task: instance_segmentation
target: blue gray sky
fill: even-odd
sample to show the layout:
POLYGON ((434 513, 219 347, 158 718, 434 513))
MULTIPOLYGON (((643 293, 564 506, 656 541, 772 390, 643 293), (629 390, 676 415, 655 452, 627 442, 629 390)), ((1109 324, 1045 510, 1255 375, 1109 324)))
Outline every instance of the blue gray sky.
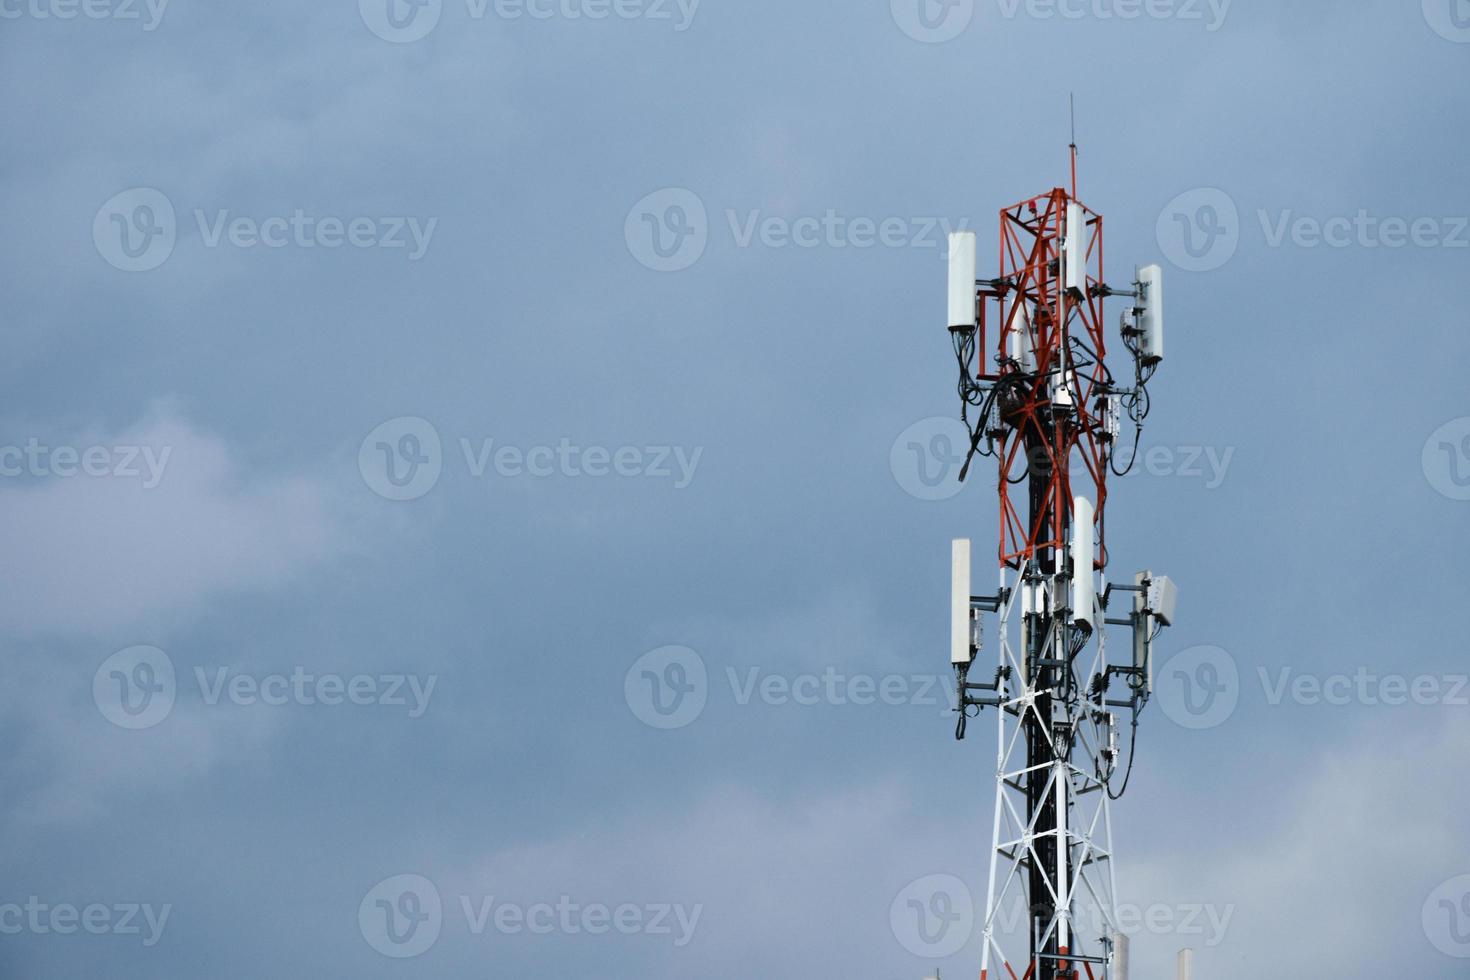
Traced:
POLYGON ((0 976, 34 978, 750 977, 975 975, 981 948, 961 913, 984 896, 995 755, 988 718, 957 746, 945 707, 949 539, 972 536, 985 573, 996 530, 993 476, 926 489, 900 436, 941 434, 958 409, 944 311, 944 231, 972 227, 990 269, 999 209, 1065 182, 1068 93, 1077 93, 1082 198, 1107 217, 1110 279, 1157 260, 1167 268, 1170 336, 1138 473, 1112 487, 1113 578, 1150 566, 1181 584, 1181 621, 1161 639, 1160 696, 1145 714, 1132 788, 1116 809, 1119 898, 1135 914, 1134 977, 1170 978, 1176 949, 1194 946, 1200 980, 1273 969, 1285 975, 1462 977, 1470 950, 1470 699, 1462 621, 1470 524, 1470 334, 1459 292, 1470 256, 1465 160, 1470 4, 1150 0, 871 0, 845 5, 744 0, 371 0, 237 5, 188 0, 0 0, 6 345, 0 364, 0 611, 7 626, 0 703, 0 976), (960 919, 923 929, 906 919, 907 899, 941 893, 960 919))

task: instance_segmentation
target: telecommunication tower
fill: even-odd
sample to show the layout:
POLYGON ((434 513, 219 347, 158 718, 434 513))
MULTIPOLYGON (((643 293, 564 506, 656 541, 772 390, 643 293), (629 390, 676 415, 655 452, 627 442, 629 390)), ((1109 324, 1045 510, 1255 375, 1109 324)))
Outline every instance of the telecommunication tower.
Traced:
POLYGON ((966 231, 950 236, 949 326, 959 363, 962 418, 972 435, 962 481, 978 456, 997 460, 999 501, 999 589, 992 595, 974 595, 970 540, 953 543, 952 655, 959 695, 957 739, 985 708, 994 709, 998 745, 995 805, 980 980, 1124 980, 1115 895, 1110 804, 1125 791, 1133 762, 1133 746, 1122 766, 1119 716, 1125 717, 1133 744, 1140 713, 1152 694, 1152 641, 1174 618, 1177 590, 1168 578, 1141 571, 1125 584, 1109 584, 1106 512, 1108 474, 1125 475, 1133 464, 1149 405, 1148 385, 1165 355, 1162 269, 1142 266, 1128 288, 1112 288, 1104 278, 1103 217, 1077 199, 1076 142, 1071 147, 1071 188, 1056 188, 1000 212, 999 276, 978 280, 976 235, 966 231), (1110 370, 1104 325, 1104 303, 1122 298, 1122 375, 1110 370), (994 620, 995 675, 980 683, 970 679, 984 646, 987 619, 994 620), (1126 656, 1110 662, 1106 643, 1108 626, 1130 630, 1126 656), (1131 451, 1122 443, 1125 417, 1134 430, 1131 451), (1026 912, 1006 926, 1007 908, 1026 912))

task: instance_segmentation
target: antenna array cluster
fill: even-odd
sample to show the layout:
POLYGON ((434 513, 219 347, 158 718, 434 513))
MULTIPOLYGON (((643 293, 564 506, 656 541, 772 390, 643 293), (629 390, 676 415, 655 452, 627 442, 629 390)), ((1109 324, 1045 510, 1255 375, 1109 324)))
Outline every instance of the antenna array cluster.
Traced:
POLYGON ((998 590, 990 595, 975 595, 971 541, 955 541, 953 551, 951 654, 959 695, 957 738, 985 708, 994 709, 1000 750, 981 980, 988 978, 993 957, 1005 968, 1007 980, 1096 980, 1113 970, 1118 932, 1114 894, 1110 801, 1121 797, 1132 769, 1133 749, 1123 767, 1119 715, 1127 716, 1133 736, 1152 691, 1153 642, 1174 620, 1178 592, 1169 578, 1139 571, 1127 584, 1109 583, 1106 511, 1109 475, 1125 475, 1134 463, 1150 405, 1148 386, 1164 359, 1164 279, 1159 265, 1141 266, 1127 288, 1112 288, 1103 277, 1103 218, 1076 198, 1074 145, 1072 191, 1060 187, 1000 212, 999 275, 978 279, 979 242, 972 231, 951 235, 947 323, 960 369, 959 394, 970 443, 961 478, 966 479, 977 457, 995 460, 999 498, 998 590), (1127 355, 1117 376, 1110 366, 1103 307, 1111 299, 1122 299, 1121 345, 1127 355), (996 673, 986 682, 970 681, 990 620, 995 622, 996 673), (1000 908, 1017 900, 1030 910, 1026 936, 1003 935, 1000 908), (1109 626, 1129 631, 1128 656, 1115 664, 1106 650, 1109 626), (1087 935, 1073 923, 1106 922, 1102 935, 1087 935), (1133 426, 1132 450, 1123 449, 1125 417, 1133 426), (1124 609, 1115 599, 1122 592, 1132 596, 1124 609))

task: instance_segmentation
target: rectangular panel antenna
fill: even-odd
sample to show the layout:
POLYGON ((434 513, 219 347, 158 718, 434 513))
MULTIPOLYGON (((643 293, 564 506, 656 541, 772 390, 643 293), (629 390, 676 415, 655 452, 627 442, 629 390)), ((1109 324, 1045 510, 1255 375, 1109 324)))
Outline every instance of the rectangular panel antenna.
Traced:
POLYGON ((1159 265, 1149 265, 1138 270, 1138 280, 1141 294, 1139 302, 1140 312, 1137 325, 1140 332, 1140 345, 1145 365, 1157 364, 1164 359, 1164 316, 1163 271, 1159 265))
POLYGON ((952 665, 968 665, 972 662, 971 605, 972 596, 971 585, 971 541, 967 539, 956 539, 952 547, 952 665))
POLYGON ((1151 580, 1148 597, 1149 609, 1155 618, 1165 627, 1172 626, 1176 615, 1178 590, 1174 582, 1168 576, 1160 576, 1151 580))
POLYGON ((1095 520, 1095 510, 1090 500, 1081 496, 1074 498, 1073 537, 1071 549, 1073 585, 1071 602, 1074 621, 1092 626, 1095 622, 1095 520))
POLYGON ((1134 665, 1143 679, 1145 692, 1153 692, 1153 683, 1151 648, 1152 623, 1147 613, 1149 598, 1144 590, 1147 583, 1154 579, 1151 570, 1145 570, 1135 575, 1135 587, 1141 591, 1134 592, 1133 629, 1134 665))
POLYGON ((974 231, 952 232, 949 237, 949 327, 974 329, 977 325, 977 237, 974 231))
POLYGON ((1069 290, 1077 290, 1085 295, 1085 261, 1087 246, 1086 222, 1082 207, 1076 203, 1067 204, 1064 245, 1065 287, 1069 290))
POLYGON ((1035 348, 1036 344, 1035 332, 1027 303, 1024 297, 1018 297, 1012 307, 1012 313, 1009 323, 1008 356, 1018 364, 1022 371, 1029 374, 1036 370, 1035 348))

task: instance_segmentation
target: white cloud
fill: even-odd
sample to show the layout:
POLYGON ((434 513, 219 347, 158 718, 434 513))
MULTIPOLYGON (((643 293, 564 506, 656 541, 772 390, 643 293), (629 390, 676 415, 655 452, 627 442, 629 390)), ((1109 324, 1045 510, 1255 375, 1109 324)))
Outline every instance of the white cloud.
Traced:
POLYGON ((225 763, 246 761, 261 754, 279 726, 277 713, 212 708, 196 700, 180 700, 164 723, 144 731, 125 731, 108 722, 90 699, 91 674, 97 664, 79 665, 7 651, 3 663, 8 680, 0 707, 0 718, 25 732, 11 753, 13 778, 5 815, 19 826, 84 825, 106 816, 119 798, 147 812, 152 793, 169 793, 181 781, 203 777, 225 763))
MULTIPOLYGON (((587 828, 540 844, 507 848, 470 862, 466 871, 435 875, 449 914, 459 914, 459 896, 495 896, 498 902, 553 902, 565 894, 576 903, 703 905, 694 941, 680 950, 647 936, 651 976, 729 978, 762 975, 922 976, 927 964, 909 954, 890 931, 889 908, 899 891, 918 878, 955 870, 954 861, 981 853, 965 836, 945 838, 938 813, 916 811, 913 794, 898 782, 885 781, 842 791, 774 801, 734 787, 712 792, 687 811, 591 822, 587 828)), ((537 950, 525 936, 481 938, 531 957, 537 950)))
MULTIPOLYGON (((1432 976, 1436 966, 1449 976, 1453 962, 1437 954, 1424 934, 1420 919, 1422 905, 1434 885, 1470 870, 1470 851, 1465 845, 1470 787, 1453 775, 1470 769, 1470 721, 1450 714, 1435 724, 1415 727, 1409 714, 1380 715, 1351 742, 1315 756, 1286 753, 1276 760, 1261 759, 1260 792, 1238 800, 1237 806, 1271 815, 1268 831, 1254 838, 1233 832, 1227 813, 1216 828, 1201 829, 1199 849, 1129 863, 1124 896, 1148 896, 1148 902, 1201 903, 1235 907, 1225 940, 1213 949, 1196 949, 1196 975, 1203 978, 1234 976, 1267 963, 1273 976, 1432 976)), ((1172 978, 1177 948, 1202 945, 1197 936, 1143 937, 1133 944, 1136 976, 1172 978)))
MULTIPOLYGON (((24 634, 96 636, 121 645, 136 641, 131 631, 144 630, 150 635, 192 616, 208 598, 234 591, 280 587, 334 554, 341 544, 327 485, 319 479, 289 476, 250 480, 226 444, 164 411, 121 433, 68 440, 77 447, 142 447, 162 469, 155 487, 142 452, 135 460, 139 476, 49 476, 0 481, 0 590, 0 612, 11 629, 24 634)), ((121 466, 126 453, 114 453, 113 466, 121 466)), ((11 437, 10 444, 23 448, 27 440, 11 437)))
MULTIPOLYGON (((656 956, 668 976, 733 977, 759 973, 920 977, 937 965, 910 957, 889 931, 889 904, 905 885, 929 875, 956 875, 969 884, 978 907, 984 903, 989 793, 960 788, 940 796, 911 784, 881 780, 837 792, 780 799, 743 789, 722 789, 684 810, 610 821, 601 818, 553 840, 498 850, 465 863, 465 870, 427 869, 445 897, 447 915, 458 915, 461 894, 526 905, 569 896, 574 902, 703 904, 704 909, 695 943, 656 956)), ((1306 776, 1295 793, 1277 772, 1260 798, 1240 800, 1242 806, 1271 807, 1276 816, 1264 834, 1231 836, 1228 820, 1199 832, 1200 845, 1185 852, 1122 853, 1119 900, 1133 919, 1162 911, 1168 921, 1144 925, 1132 940, 1134 978, 1171 980, 1178 949, 1195 947, 1198 978, 1234 977, 1268 962, 1271 974, 1359 977, 1433 973, 1454 966, 1431 947, 1420 926, 1420 907, 1435 884, 1470 870, 1462 833, 1470 790, 1453 779, 1431 779, 1403 759, 1433 759, 1447 773, 1470 767, 1470 722, 1457 720, 1405 732, 1402 718, 1383 726, 1399 733, 1394 741, 1369 732, 1349 746, 1293 761, 1306 776)), ((945 972, 978 970, 981 942, 978 929, 965 949, 940 965, 945 972)), ((480 938, 532 956, 534 939, 522 936, 480 938)), ((1149 815, 1119 810, 1114 817, 1135 823, 1149 815)))
POLYGON ((117 793, 135 798, 261 752, 276 727, 268 713, 221 710, 182 698, 165 723, 146 731, 125 731, 107 722, 90 698, 92 675, 105 655, 140 642, 161 641, 192 622, 215 599, 243 591, 276 589, 292 584, 339 553, 345 542, 341 506, 325 479, 297 476, 250 479, 235 450, 162 407, 139 424, 115 433, 58 434, 37 432, 35 446, 107 449, 109 462, 87 475, 50 453, 26 452, 32 438, 11 425, 0 443, 0 465, 25 475, 0 477, 0 609, 13 638, 0 657, 8 682, 0 699, 0 719, 23 733, 10 759, 18 783, 7 814, 21 823, 85 822, 98 817, 117 793))

